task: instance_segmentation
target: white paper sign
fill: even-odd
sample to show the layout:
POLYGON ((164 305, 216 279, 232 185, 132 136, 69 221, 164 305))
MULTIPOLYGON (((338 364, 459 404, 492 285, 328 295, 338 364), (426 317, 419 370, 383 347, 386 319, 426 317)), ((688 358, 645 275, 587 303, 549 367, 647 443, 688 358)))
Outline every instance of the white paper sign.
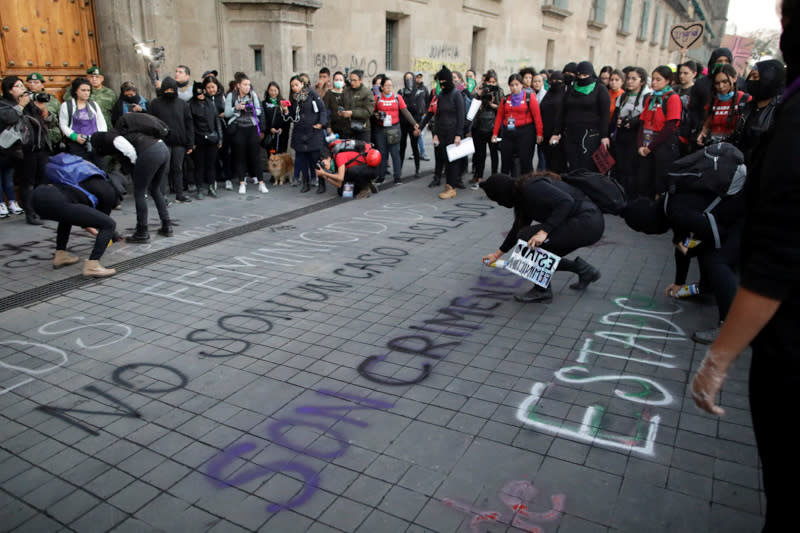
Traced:
POLYGON ((560 261, 560 257, 538 247, 533 249, 529 248, 526 241, 519 240, 512 250, 511 255, 505 265, 505 269, 526 279, 541 287, 546 288, 549 286, 552 276, 555 272, 560 261))
POLYGON ((478 98, 474 98, 471 103, 466 115, 467 120, 472 121, 477 114, 481 106, 482 101, 478 98))
POLYGON ((469 156, 475 153, 475 149, 473 141, 471 137, 463 138, 459 145, 451 144, 446 147, 447 157, 450 162, 469 156))

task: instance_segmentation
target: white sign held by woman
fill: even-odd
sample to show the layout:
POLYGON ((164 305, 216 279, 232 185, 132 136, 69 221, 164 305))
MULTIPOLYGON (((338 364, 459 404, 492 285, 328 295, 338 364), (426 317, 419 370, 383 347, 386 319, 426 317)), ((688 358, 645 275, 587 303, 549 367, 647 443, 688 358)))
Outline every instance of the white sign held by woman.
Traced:
POLYGON ((528 245, 526 241, 519 240, 512 250, 511 255, 506 263, 504 268, 509 271, 532 282, 537 285, 546 288, 549 286, 552 276, 555 272, 560 261, 560 257, 539 247, 531 249, 528 245))

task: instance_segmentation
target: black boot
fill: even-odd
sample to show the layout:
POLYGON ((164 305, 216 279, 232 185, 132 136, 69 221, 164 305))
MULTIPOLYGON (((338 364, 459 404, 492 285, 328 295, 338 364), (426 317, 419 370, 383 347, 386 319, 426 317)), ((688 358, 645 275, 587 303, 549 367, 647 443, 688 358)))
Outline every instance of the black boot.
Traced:
POLYGON ((304 176, 302 179, 302 186, 300 190, 301 193, 305 193, 310 191, 309 177, 304 176))
POLYGON ((135 233, 125 239, 129 243, 139 244, 140 243, 148 243, 150 240, 150 236, 148 231, 147 226, 141 226, 137 225, 135 233))
POLYGON ((326 192, 326 182, 324 178, 320 177, 319 179, 318 177, 318 184, 316 192, 317 194, 321 194, 326 192))
POLYGON ((552 301, 553 295, 551 287, 545 289, 539 286, 535 286, 524 294, 514 296, 514 299, 519 302, 526 303, 548 303, 552 301))
POLYGON ((167 220, 168 221, 162 221, 162 227, 158 230, 158 234, 165 237, 172 237, 174 233, 173 228, 171 224, 171 221, 167 220))
POLYGON ((441 185, 441 177, 434 177, 432 181, 429 183, 428 187, 430 188, 437 187, 441 185))
POLYGON ((573 290, 585 290, 589 284, 600 279, 601 273, 594 267, 579 257, 574 261, 563 259, 559 262, 558 270, 563 270, 575 273, 579 276, 578 281, 568 286, 573 290))
POLYGON ((33 187, 24 187, 22 191, 22 204, 26 217, 27 224, 34 225, 43 225, 43 222, 35 212, 32 205, 32 197, 33 187))

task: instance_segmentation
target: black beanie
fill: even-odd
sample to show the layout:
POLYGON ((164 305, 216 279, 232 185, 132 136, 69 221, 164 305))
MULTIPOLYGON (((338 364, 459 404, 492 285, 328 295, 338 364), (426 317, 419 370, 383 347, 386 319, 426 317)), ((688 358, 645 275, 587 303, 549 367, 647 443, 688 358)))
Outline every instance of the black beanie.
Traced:
POLYGON ((192 88, 192 93, 193 97, 195 97, 201 94, 204 94, 204 84, 201 82, 194 82, 192 88))
POLYGON ((115 139, 121 135, 113 130, 105 132, 97 132, 91 135, 91 142, 93 150, 98 154, 102 156, 111 155, 117 152, 116 148, 113 144, 114 139, 115 139))
POLYGON ((436 76, 436 80, 439 81, 440 85, 442 88, 442 92, 447 92, 455 88, 452 79, 452 73, 444 64, 436 76), (441 82, 445 79, 444 83, 441 82))
POLYGON ((576 68, 576 74, 587 74, 594 79, 596 76, 592 63, 588 61, 581 61, 576 68))
POLYGON ((564 73, 569 73, 574 74, 576 73, 577 65, 575 62, 570 62, 565 65, 563 69, 562 69, 564 73))
POLYGON ((515 183, 514 179, 507 175, 499 174, 494 174, 484 181, 481 181, 480 186, 484 191, 489 199, 504 207, 511 208, 515 206, 514 197, 515 199, 515 183))

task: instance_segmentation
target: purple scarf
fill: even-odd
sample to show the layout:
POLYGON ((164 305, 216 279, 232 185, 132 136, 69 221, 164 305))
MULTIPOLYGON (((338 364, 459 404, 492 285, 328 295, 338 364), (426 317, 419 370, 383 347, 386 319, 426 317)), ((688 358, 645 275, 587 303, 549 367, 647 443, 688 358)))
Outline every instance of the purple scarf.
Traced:
POLYGON ((520 106, 525 96, 524 92, 520 92, 519 94, 515 94, 511 93, 510 98, 511 103, 512 107, 516 107, 520 106))

